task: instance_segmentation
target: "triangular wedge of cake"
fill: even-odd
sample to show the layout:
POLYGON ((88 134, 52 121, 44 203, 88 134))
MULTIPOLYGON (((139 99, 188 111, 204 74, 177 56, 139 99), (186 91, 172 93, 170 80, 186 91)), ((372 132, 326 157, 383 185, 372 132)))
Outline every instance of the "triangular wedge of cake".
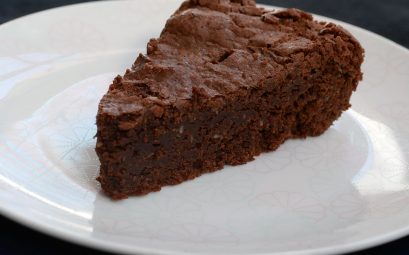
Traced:
POLYGON ((159 38, 150 40, 147 46, 147 54, 139 56, 131 68, 122 76, 118 76, 100 102, 97 118, 97 140, 96 151, 101 163, 99 181, 106 194, 115 199, 157 191, 166 185, 173 185, 222 168, 225 164, 236 165, 248 162, 261 153, 274 150, 287 139, 321 135, 350 106, 349 99, 362 77, 360 67, 363 60, 363 50, 355 38, 342 28, 334 24, 314 21, 311 15, 296 9, 271 11, 256 7, 254 0, 191 0, 185 2, 169 19, 159 38))

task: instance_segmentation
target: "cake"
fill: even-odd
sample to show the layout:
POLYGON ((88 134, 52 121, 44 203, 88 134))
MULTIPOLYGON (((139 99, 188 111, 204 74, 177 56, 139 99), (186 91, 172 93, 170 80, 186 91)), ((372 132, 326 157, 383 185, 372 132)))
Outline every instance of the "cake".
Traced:
POLYGON ((363 50, 358 41, 344 29, 332 23, 314 21, 310 14, 296 9, 290 9, 274 11, 258 8, 253 0, 192 0, 184 2, 168 20, 159 38, 150 40, 147 46, 147 55, 140 54, 130 69, 123 75, 115 78, 100 102, 97 117, 97 136, 96 151, 101 163, 98 180, 104 192, 113 199, 121 199, 133 195, 141 195, 160 190, 164 186, 177 184, 220 169, 227 165, 239 165, 250 161, 263 152, 273 151, 288 139, 321 135, 350 105, 349 100, 362 77, 360 67, 363 61, 363 50))

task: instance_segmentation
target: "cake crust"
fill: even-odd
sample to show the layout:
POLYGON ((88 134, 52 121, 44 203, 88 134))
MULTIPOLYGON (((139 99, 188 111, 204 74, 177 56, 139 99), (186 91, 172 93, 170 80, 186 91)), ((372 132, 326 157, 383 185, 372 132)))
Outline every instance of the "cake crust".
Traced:
POLYGON ((191 0, 185 2, 170 18, 158 39, 151 39, 147 46, 147 54, 139 56, 131 68, 123 75, 116 78, 100 102, 97 118, 97 140, 96 151, 101 163, 99 181, 106 194, 115 199, 157 191, 163 186, 176 184, 222 168, 225 164, 234 165, 246 163, 262 152, 274 150, 287 139, 321 135, 350 105, 348 100, 362 78, 360 67, 363 60, 363 50, 357 40, 344 29, 334 24, 314 21, 311 15, 296 9, 271 11, 256 7, 253 0, 191 0))

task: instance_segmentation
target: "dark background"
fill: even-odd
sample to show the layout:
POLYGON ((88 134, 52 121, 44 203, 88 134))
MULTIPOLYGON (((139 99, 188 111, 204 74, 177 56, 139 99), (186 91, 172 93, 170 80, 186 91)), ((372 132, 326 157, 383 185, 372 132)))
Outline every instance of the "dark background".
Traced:
MULTIPOLYGON (((257 0, 258 3, 268 4, 286 7, 294 7, 318 14, 348 22, 382 35, 408 48, 409 48, 409 0, 340 0, 336 1, 312 0, 257 0)), ((109 253, 100 252, 61 241, 34 231, 20 225, 0 216, 0 255, 23 254, 39 254, 44 255, 53 254, 93 254, 108 255, 109 253)), ((79 0, 0 0, 0 24, 24 15, 50 8, 70 4, 86 2, 79 0)), ((405 255, 409 254, 409 236, 391 243, 353 254, 354 255, 379 255, 390 254, 405 255)))

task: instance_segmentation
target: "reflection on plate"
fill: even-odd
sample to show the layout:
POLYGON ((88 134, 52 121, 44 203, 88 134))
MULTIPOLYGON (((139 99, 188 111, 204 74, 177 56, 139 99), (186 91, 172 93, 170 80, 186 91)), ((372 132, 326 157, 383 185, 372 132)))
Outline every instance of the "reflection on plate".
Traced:
POLYGON ((0 27, 0 147, 0 209, 4 215, 49 234, 97 248, 127 253, 146 252, 159 254, 188 253, 250 254, 289 252, 296 254, 318 252, 326 254, 351 251, 389 241, 409 233, 409 110, 406 98, 409 93, 408 51, 384 39, 356 27, 345 25, 362 43, 366 50, 365 78, 352 100, 353 107, 340 118, 325 134, 320 137, 288 141, 273 153, 265 153, 246 165, 231 167, 173 187, 166 187, 161 192, 114 202, 104 196, 95 180, 99 163, 94 151, 95 119, 98 102, 115 75, 122 72, 145 47, 147 40, 158 35, 166 19, 179 4, 178 0, 111 1, 85 4, 51 10, 17 20, 0 27), (122 26, 134 27, 132 33, 125 31, 122 26))

